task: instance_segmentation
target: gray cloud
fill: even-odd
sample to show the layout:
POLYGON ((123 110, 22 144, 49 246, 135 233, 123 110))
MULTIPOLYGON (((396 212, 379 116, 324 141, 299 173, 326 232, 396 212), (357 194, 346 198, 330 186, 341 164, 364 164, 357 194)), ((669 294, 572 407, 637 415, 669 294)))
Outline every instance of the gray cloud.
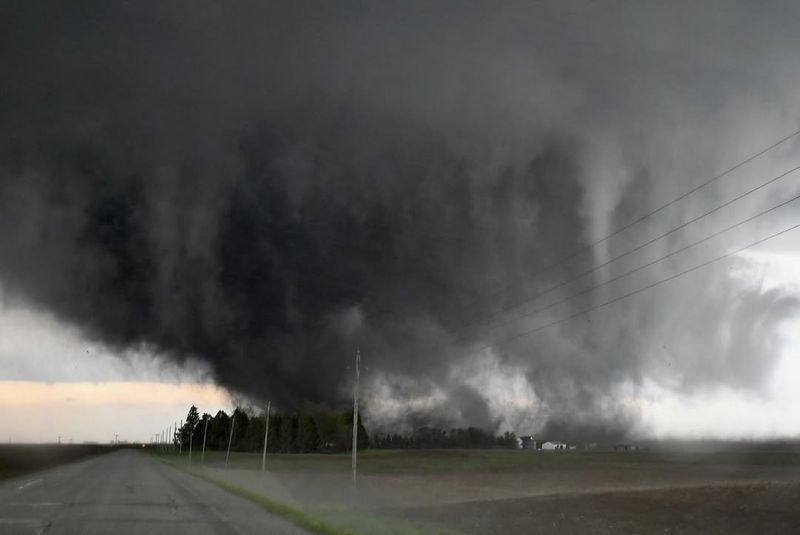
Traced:
MULTIPOLYGON (((4 3, 0 59, 7 74, 0 103, 0 277, 9 291, 83 329, 88 336, 120 349, 146 344, 179 361, 191 356, 208 362, 220 382, 249 395, 271 397, 285 404, 339 400, 348 382, 347 365, 357 344, 365 350, 368 372, 424 379, 444 386, 474 344, 455 343, 460 326, 629 246, 630 236, 598 248, 595 256, 543 274, 541 269, 793 128, 798 112, 791 93, 798 76, 797 38, 785 5, 705 4, 702 12, 687 4, 495 4, 227 3, 209 2, 143 3, 4 3)), ((712 286, 696 279, 621 305, 598 320, 578 320, 498 350, 501 360, 522 368, 540 400, 584 416, 598 411, 596 402, 617 384, 657 372, 650 361, 664 325, 685 320, 684 299, 704 290, 693 333, 680 332, 671 343, 685 355, 674 361, 688 389, 719 382, 756 389, 775 357, 774 326, 793 309, 790 298, 722 279, 712 286), (726 333, 736 333, 736 343, 720 341, 726 333)), ((450 385, 444 389, 464 413, 478 414, 475 391, 450 385)), ((690 203, 639 229, 643 234, 684 219, 696 205, 690 203)), ((714 202, 731 186, 726 182, 695 203, 714 202)), ((572 307, 593 303, 591 295, 572 307)))

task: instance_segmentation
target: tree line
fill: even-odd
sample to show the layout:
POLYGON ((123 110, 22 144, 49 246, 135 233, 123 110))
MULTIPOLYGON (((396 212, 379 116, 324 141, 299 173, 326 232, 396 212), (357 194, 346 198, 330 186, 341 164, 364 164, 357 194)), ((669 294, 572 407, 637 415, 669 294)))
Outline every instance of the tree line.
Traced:
MULTIPOLYGON (((353 412, 338 412, 323 406, 314 406, 298 412, 271 412, 269 416, 269 430, 268 451, 276 453, 303 453, 349 451, 352 445, 353 412)), ((248 452, 262 451, 265 435, 266 413, 256 414, 242 408, 236 408, 230 416, 222 409, 213 416, 207 413, 201 415, 193 404, 183 425, 175 434, 173 442, 188 447, 191 438, 196 448, 201 448, 205 436, 205 448, 212 450, 226 450, 230 439, 232 451, 248 452)), ((358 428, 358 448, 368 448, 369 438, 359 415, 358 428)))
MULTIPOLYGON (((324 406, 318 405, 294 412, 273 411, 269 416, 269 432, 268 451, 274 453, 318 453, 351 451, 353 415, 351 411, 339 412, 324 406)), ((191 439, 195 448, 201 448, 205 436, 205 448, 211 450, 226 450, 231 439, 231 451, 254 452, 262 451, 265 432, 266 413, 257 414, 239 407, 230 415, 220 409, 214 416, 207 413, 201 415, 194 404, 189 410, 186 420, 173 436, 173 444, 188 447, 191 439)), ((393 449, 472 449, 517 448, 517 439, 514 433, 507 432, 501 435, 495 435, 482 429, 473 427, 449 429, 433 427, 422 427, 410 434, 387 433, 370 438, 359 415, 358 428, 358 448, 393 449)))
POLYGON ((495 435, 482 429, 473 427, 449 429, 445 429, 433 427, 421 427, 409 435, 391 434, 373 437, 372 446, 377 449, 480 449, 503 448, 518 448, 517 439, 515 433, 507 432, 501 435, 495 435))

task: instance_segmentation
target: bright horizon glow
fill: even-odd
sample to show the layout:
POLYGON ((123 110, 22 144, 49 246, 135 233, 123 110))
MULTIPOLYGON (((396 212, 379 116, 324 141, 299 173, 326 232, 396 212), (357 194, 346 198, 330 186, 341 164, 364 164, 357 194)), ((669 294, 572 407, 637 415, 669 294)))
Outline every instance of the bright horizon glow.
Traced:
POLYGON ((71 439, 76 443, 91 441, 107 443, 114 439, 115 433, 122 440, 133 442, 147 441, 153 435, 186 415, 190 405, 195 404, 201 412, 215 413, 221 409, 230 412, 233 404, 230 396, 224 389, 212 384, 176 384, 145 382, 114 382, 92 383, 82 382, 60 383, 47 383, 32 381, 0 381, 0 408, 4 413, 4 436, 0 436, 1 441, 22 442, 56 442, 60 435, 65 442, 71 439))
POLYGON ((118 434, 119 439, 140 443, 185 416, 193 403, 202 412, 231 411, 233 404, 230 393, 214 384, 209 368, 201 362, 192 360, 177 364, 145 348, 139 348, 119 353, 87 338, 78 328, 66 324, 51 315, 15 302, 0 307, 0 410, 4 415, 0 428, 0 442, 57 442, 59 435, 63 441, 108 443, 118 434))

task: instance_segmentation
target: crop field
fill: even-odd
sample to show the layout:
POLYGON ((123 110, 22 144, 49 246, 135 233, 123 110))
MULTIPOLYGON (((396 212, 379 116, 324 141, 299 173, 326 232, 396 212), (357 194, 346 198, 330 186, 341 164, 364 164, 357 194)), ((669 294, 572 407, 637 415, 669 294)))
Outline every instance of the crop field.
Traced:
MULTIPOLYGON (((397 519, 395 529, 385 533, 457 533, 476 534, 549 533, 555 530, 574 533, 791 533, 800 529, 800 448, 762 449, 751 447, 723 451, 557 452, 498 450, 368 451, 359 457, 357 486, 352 484, 349 455, 268 455, 267 473, 262 475, 260 454, 232 453, 226 469, 224 452, 206 452, 204 467, 200 468, 200 454, 193 454, 193 467, 197 472, 337 522, 342 516, 331 515, 331 511, 348 511, 351 526, 359 523, 352 518, 397 519), (427 526, 413 531, 411 525, 427 526)), ((171 461, 187 467, 188 454, 167 456, 171 461)))
POLYGON ((89 456, 111 451, 111 447, 98 445, 27 445, 5 444, 0 446, 0 479, 15 477, 29 472, 47 468, 61 464, 78 460, 89 456))

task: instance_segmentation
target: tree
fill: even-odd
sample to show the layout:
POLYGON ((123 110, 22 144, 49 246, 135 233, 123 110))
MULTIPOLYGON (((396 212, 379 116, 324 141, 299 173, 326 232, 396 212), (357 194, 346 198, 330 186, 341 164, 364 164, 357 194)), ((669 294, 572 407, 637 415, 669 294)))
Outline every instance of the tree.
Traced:
POLYGON ((297 451, 297 428, 298 420, 297 415, 285 415, 282 419, 281 429, 279 438, 280 444, 280 451, 286 453, 291 453, 297 451))
POLYGON ((301 453, 315 452, 318 451, 320 441, 319 436, 314 418, 309 413, 303 413, 299 415, 298 421, 297 442, 297 450, 301 453))
POLYGON ((496 440, 498 446, 505 448, 512 448, 512 449, 517 447, 517 438, 515 433, 506 431, 502 436, 498 436, 496 440))
POLYGON ((325 406, 320 405, 312 407, 309 412, 314 419, 319 439, 319 451, 329 452, 332 451, 342 451, 348 449, 348 436, 345 421, 340 413, 338 413, 325 406))
POLYGON ((202 448, 204 439, 205 439, 207 447, 207 438, 208 428, 210 425, 212 420, 212 416, 207 413, 203 413, 197 426, 196 430, 196 434, 195 441, 199 448, 202 448))
POLYGON ((177 431, 177 440, 185 446, 188 446, 191 434, 196 433, 196 429, 200 419, 197 407, 192 405, 189 410, 187 417, 182 427, 177 431))
POLYGON ((242 440, 243 448, 246 451, 259 451, 263 446, 264 434, 265 416, 252 416, 249 419, 245 435, 242 440))
MULTIPOLYGON (((269 437, 268 452, 297 453, 350 451, 352 443, 352 412, 338 412, 321 404, 306 408, 298 413, 272 412, 269 421, 269 437)), ((194 432, 194 444, 196 449, 201 448, 207 419, 206 450, 227 450, 233 424, 232 451, 262 451, 264 438, 265 414, 255 416, 238 406, 230 416, 220 409, 213 417, 205 413, 201 418, 196 407, 192 405, 183 426, 175 432, 176 445, 180 439, 188 448, 190 434, 194 432)), ((414 436, 410 438, 397 435, 375 438, 375 447, 420 447, 425 444, 429 447, 440 447, 441 437, 445 432, 441 430, 431 430, 437 438, 414 436)), ((358 427, 358 445, 361 450, 370 447, 369 437, 359 416, 358 427)))
MULTIPOLYGON (((343 433, 349 437, 349 440, 344 438, 345 450, 348 451, 352 451, 352 438, 353 414, 350 410, 342 414, 341 419, 343 424, 340 428, 343 433)), ((367 449, 369 446, 369 438, 362 421, 361 415, 359 412, 357 428, 357 445, 358 449, 367 449)))
POLYGON ((281 433, 283 425, 283 418, 282 414, 276 411, 275 413, 271 414, 269 424, 269 434, 270 438, 268 446, 268 452, 277 452, 281 451, 281 440, 282 438, 281 433))
POLYGON ((230 418, 225 412, 220 410, 212 419, 209 423, 208 439, 207 440, 208 448, 220 450, 227 448, 227 437, 229 432, 230 422, 230 418))
MULTIPOLYGON (((232 418, 235 422, 233 424, 233 434, 231 448, 232 451, 246 451, 246 444, 244 439, 247 435, 249 424, 249 418, 244 409, 237 407, 234 411, 232 418)), ((228 432, 230 433, 230 428, 228 432)))

